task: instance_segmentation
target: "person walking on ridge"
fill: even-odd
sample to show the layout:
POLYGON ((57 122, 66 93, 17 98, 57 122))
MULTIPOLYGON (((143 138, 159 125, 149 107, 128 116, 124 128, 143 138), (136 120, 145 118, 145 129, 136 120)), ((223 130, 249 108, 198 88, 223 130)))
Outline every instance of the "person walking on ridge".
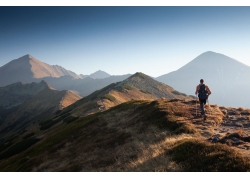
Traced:
POLYGON ((196 88, 196 93, 195 91, 196 96, 198 94, 200 105, 201 114, 204 118, 204 120, 206 120, 206 116, 204 108, 205 103, 206 105, 206 99, 207 101, 208 97, 211 93, 211 91, 209 87, 208 86, 204 84, 204 80, 202 79, 201 78, 200 83, 196 88))

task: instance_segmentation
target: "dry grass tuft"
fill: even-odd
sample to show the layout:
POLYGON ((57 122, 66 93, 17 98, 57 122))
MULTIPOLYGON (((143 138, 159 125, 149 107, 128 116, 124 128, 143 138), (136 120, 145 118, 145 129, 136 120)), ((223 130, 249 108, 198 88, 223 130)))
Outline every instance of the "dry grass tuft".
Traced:
POLYGON ((224 111, 221 111, 219 106, 215 105, 216 106, 211 106, 207 105, 205 108, 208 116, 210 118, 208 119, 214 121, 214 125, 220 125, 218 124, 222 123, 223 119, 223 117, 227 114, 222 112, 224 111))
POLYGON ((237 132, 238 134, 242 136, 243 134, 242 128, 241 130, 240 128, 237 132))
POLYGON ((225 145, 218 144, 214 145, 197 139, 190 140, 185 140, 179 143, 170 151, 170 155, 172 155, 174 161, 184 165, 183 167, 184 171, 189 172, 241 172, 245 172, 250 170, 250 164, 248 159, 243 157, 229 147, 225 145))
POLYGON ((245 110, 243 109, 245 108, 240 107, 236 110, 241 111, 245 110))

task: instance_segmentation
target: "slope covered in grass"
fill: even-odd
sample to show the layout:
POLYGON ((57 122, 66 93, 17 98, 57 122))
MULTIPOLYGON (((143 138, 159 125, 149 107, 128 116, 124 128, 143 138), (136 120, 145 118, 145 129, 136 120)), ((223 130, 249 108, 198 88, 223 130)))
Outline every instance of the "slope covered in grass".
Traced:
POLYGON ((0 163, 0 171, 86 171, 91 172, 108 171, 112 172, 116 171, 123 172, 142 171, 146 172, 150 171, 249 171, 250 167, 247 159, 241 156, 227 146, 218 144, 214 145, 204 142, 204 140, 193 124, 187 119, 193 116, 185 101, 164 100, 150 101, 139 101, 130 101, 111 108, 106 111, 79 118, 70 123, 65 123, 61 128, 54 132, 45 136, 38 142, 24 151, 9 158, 3 159, 0 163))

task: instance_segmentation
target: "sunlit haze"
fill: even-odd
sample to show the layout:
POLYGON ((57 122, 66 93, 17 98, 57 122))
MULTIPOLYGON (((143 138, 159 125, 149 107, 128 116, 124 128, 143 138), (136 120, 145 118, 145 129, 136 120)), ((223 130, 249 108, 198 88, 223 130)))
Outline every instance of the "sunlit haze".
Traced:
POLYGON ((78 74, 90 74, 98 70, 102 70, 112 75, 132 74, 136 72, 142 72, 151 76, 156 77, 178 69, 204 52, 211 51, 223 54, 250 66, 250 43, 250 7, 170 7, 166 6, 146 7, 66 7, 2 7, 0 9, 0 22, 1 26, 0 31, 0 66, 20 57, 29 54, 41 61, 51 65, 59 65, 78 74))

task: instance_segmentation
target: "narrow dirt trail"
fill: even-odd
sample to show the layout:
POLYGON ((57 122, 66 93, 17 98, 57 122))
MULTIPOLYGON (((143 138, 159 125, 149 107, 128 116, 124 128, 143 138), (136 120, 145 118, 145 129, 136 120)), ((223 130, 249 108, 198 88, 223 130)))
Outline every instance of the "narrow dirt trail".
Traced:
POLYGON ((228 108, 215 105, 206 105, 205 108, 207 118, 205 121, 200 115, 199 103, 197 103, 197 110, 196 107, 196 101, 183 102, 188 105, 190 113, 194 116, 188 120, 197 128, 203 138, 208 141, 212 143, 221 143, 226 144, 232 148, 238 151, 245 156, 250 157, 250 109, 237 108, 239 109, 228 107, 228 108))

